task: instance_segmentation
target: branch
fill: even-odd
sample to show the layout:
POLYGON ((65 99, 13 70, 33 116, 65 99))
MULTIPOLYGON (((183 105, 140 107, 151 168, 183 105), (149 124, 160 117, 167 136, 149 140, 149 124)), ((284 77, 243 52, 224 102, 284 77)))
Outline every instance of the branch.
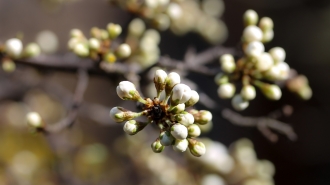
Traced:
POLYGON ((256 126, 266 138, 273 142, 275 142, 278 140, 278 136, 271 131, 270 128, 275 130, 287 136, 290 140, 294 141, 298 138, 296 134, 290 125, 268 117, 245 117, 229 109, 224 109, 222 112, 222 116, 234 124, 241 126, 246 126, 251 127, 256 126))
POLYGON ((76 88, 73 99, 73 103, 72 104, 71 109, 68 114, 64 119, 59 122, 52 125, 47 125, 47 127, 45 129, 46 133, 58 132, 64 129, 73 125, 77 117, 78 111, 79 108, 83 100, 83 96, 86 90, 88 83, 88 74, 86 70, 84 69, 79 69, 78 72, 78 80, 76 88))

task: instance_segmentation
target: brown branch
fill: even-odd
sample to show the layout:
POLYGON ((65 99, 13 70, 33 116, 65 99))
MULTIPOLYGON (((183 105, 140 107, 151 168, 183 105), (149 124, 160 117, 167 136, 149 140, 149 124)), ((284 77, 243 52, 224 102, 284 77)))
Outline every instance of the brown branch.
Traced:
POLYGON ((241 126, 246 126, 251 127, 256 126, 266 138, 273 142, 275 142, 278 140, 278 136, 269 129, 273 129, 285 135, 291 140, 293 141, 297 139, 297 135, 296 134, 290 125, 268 117, 245 117, 229 109, 224 109, 222 112, 222 116, 233 124, 241 126))
POLYGON ((71 109, 66 117, 57 123, 51 125, 47 125, 47 127, 45 129, 46 133, 58 132, 64 129, 73 125, 77 117, 79 108, 83 100, 83 96, 87 88, 88 84, 88 74, 86 70, 84 69, 79 69, 78 72, 78 80, 76 88, 73 99, 73 101, 71 109))

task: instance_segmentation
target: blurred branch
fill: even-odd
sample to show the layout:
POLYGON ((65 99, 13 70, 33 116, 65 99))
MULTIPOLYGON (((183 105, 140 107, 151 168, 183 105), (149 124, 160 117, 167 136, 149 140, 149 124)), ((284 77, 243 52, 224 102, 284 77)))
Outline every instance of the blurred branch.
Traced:
POLYGON ((72 126, 77 118, 78 110, 83 100, 83 96, 87 88, 88 83, 89 79, 88 78, 88 74, 86 70, 84 69, 79 69, 78 72, 78 80, 76 88, 73 99, 73 103, 72 104, 71 109, 68 114, 64 119, 59 122, 52 125, 48 125, 45 129, 46 132, 58 132, 68 127, 72 126))
POLYGON ((278 136, 269 129, 273 129, 285 135, 291 140, 293 141, 297 139, 297 135, 296 134, 290 125, 268 117, 245 117, 229 109, 224 109, 222 112, 222 116, 234 124, 241 126, 246 126, 251 127, 256 126, 264 136, 268 139, 273 142, 275 142, 278 140, 278 136))

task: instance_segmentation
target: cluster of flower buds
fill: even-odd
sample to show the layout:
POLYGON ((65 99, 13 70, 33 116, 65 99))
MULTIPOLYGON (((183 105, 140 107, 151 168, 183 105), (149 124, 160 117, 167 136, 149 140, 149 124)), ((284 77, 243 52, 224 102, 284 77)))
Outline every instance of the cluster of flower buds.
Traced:
POLYGON ((215 78, 216 83, 219 85, 218 92, 219 98, 228 99, 232 98, 232 104, 235 109, 239 111, 246 109, 249 105, 249 101, 253 100, 256 96, 255 85, 269 100, 279 100, 282 95, 281 89, 274 82, 285 81, 289 79, 290 71, 290 67, 285 61, 286 54, 284 49, 280 47, 275 47, 266 52, 265 51, 264 42, 270 41, 273 36, 273 23, 271 19, 267 17, 263 17, 259 22, 259 26, 256 26, 258 20, 258 16, 256 12, 252 10, 247 10, 244 15, 244 22, 246 26, 243 32, 243 38, 242 36, 244 56, 236 61, 232 55, 228 54, 223 55, 219 58, 222 71, 215 78), (242 81, 242 87, 240 93, 235 95, 236 87, 233 82, 236 81, 242 81))
POLYGON ((81 30, 77 29, 73 29, 70 34, 71 38, 68 43, 69 49, 73 51, 77 55, 81 57, 89 57, 94 60, 99 61, 105 61, 110 63, 114 63, 119 59, 125 59, 131 55, 131 49, 129 45, 125 43, 116 46, 116 43, 112 41, 117 38, 122 32, 122 28, 119 24, 109 23, 106 29, 102 29, 94 27, 90 30, 91 38, 87 39, 81 30))
POLYGON ((206 150, 203 143, 194 139, 200 135, 201 131, 198 125, 202 125, 206 124, 212 120, 212 115, 209 111, 203 110, 199 111, 192 109, 188 111, 185 111, 186 108, 192 106, 198 102, 199 96, 197 92, 191 89, 187 85, 180 83, 180 77, 175 71, 168 74, 162 70, 156 70, 154 77, 154 82, 157 93, 156 97, 152 99, 148 98, 143 99, 135 88, 134 84, 128 81, 121 81, 117 87, 117 93, 120 98, 124 100, 130 100, 137 101, 143 104, 142 108, 143 112, 133 112, 120 107, 115 107, 110 110, 110 117, 112 118, 117 122, 127 121, 124 126, 124 131, 130 135, 134 135, 143 129, 149 124, 156 124, 160 129, 160 135, 151 145, 152 150, 156 153, 162 152, 166 146, 172 146, 175 151, 185 152, 188 148, 193 155, 198 157, 204 154, 206 150), (148 122, 141 122, 133 119, 143 115, 148 118, 148 122), (160 101, 161 93, 165 90, 165 98, 160 101))
POLYGON ((2 65, 3 70, 7 72, 11 72, 15 70, 16 66, 14 62, 14 60, 20 59, 23 58, 29 58, 37 56, 41 53, 41 50, 38 44, 34 43, 30 43, 24 47, 21 40, 17 38, 11 38, 6 41, 4 45, 0 45, 0 58, 2 65))
POLYGON ((191 31, 195 31, 204 37, 208 41, 212 43, 218 43, 224 40, 227 35, 227 29, 224 23, 217 19, 223 14, 224 8, 224 4, 222 0, 204 0, 200 2, 199 1, 183 0, 147 0, 143 1, 127 0, 111 0, 111 2, 116 3, 124 9, 134 13, 150 22, 152 26, 162 31, 164 30, 171 29, 176 35, 181 35, 191 31))

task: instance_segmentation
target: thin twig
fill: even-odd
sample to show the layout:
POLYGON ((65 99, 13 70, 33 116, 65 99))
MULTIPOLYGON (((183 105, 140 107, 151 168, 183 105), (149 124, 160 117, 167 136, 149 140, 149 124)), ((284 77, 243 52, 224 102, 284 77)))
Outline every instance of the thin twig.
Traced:
POLYGON ((68 114, 64 119, 57 123, 50 125, 48 125, 45 129, 45 130, 48 134, 49 131, 50 133, 54 132, 58 132, 68 127, 72 126, 76 119, 77 118, 78 110, 83 100, 83 96, 87 88, 88 84, 88 74, 86 70, 84 69, 79 69, 78 72, 78 80, 76 88, 73 99, 73 103, 71 109, 68 114))

